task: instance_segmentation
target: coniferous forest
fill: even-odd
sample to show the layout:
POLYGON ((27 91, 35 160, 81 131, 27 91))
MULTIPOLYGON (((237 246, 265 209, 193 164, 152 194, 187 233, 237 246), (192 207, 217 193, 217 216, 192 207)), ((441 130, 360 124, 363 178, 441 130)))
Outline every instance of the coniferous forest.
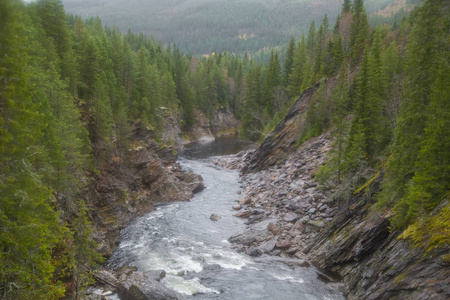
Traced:
MULTIPOLYGON (((166 1, 150 0, 145 1, 131 0, 124 2, 120 0, 97 1, 75 0, 62 0, 68 12, 80 15, 84 18, 99 16, 107 26, 115 26, 123 32, 130 30, 134 32, 142 32, 166 43, 174 43, 185 52, 195 55, 209 54, 213 52, 222 51, 242 54, 246 52, 254 53, 260 50, 287 44, 290 36, 301 37, 302 33, 307 31, 311 22, 320 22, 326 13, 334 23, 342 5, 342 0, 282 0, 278 1, 266 0, 179 0, 166 1)), ((371 24, 382 24, 388 20, 393 24, 409 12, 418 0, 401 0, 398 6, 398 0, 366 0, 365 4, 371 24)))
POLYGON ((333 146, 327 162, 316 177, 332 191, 332 196, 344 203, 356 192, 381 179, 381 192, 377 193, 375 209, 388 212, 393 229, 404 230, 402 238, 411 238, 415 244, 432 249, 450 242, 450 74, 450 2, 445 0, 423 0, 413 12, 398 23, 370 27, 363 0, 345 0, 339 15, 331 25, 326 14, 320 23, 313 22, 299 40, 292 37, 284 54, 273 48, 268 62, 264 64, 252 60, 250 55, 239 56, 225 52, 199 57, 183 53, 176 46, 160 42, 143 34, 121 33, 118 29, 105 27, 99 18, 82 19, 66 13, 61 0, 39 0, 26 4, 20 0, 1 0, 0 5, 0 298, 5 299, 55 299, 77 296, 67 294, 66 283, 76 281, 76 293, 92 282, 91 272, 103 261, 91 236, 90 209, 85 203, 84 192, 91 176, 99 171, 114 156, 126 156, 129 148, 130 122, 138 119, 158 135, 162 134, 162 121, 167 110, 179 116, 182 129, 186 133, 195 122, 195 111, 199 110, 211 121, 217 108, 228 108, 241 123, 240 137, 259 142, 282 120, 292 104, 303 91, 317 84, 320 88, 309 105, 305 121, 299 127, 300 136, 297 145, 329 130, 333 138, 333 146), (325 85, 333 77, 337 83, 330 88, 325 85), (438 207, 439 213, 430 215, 438 207))

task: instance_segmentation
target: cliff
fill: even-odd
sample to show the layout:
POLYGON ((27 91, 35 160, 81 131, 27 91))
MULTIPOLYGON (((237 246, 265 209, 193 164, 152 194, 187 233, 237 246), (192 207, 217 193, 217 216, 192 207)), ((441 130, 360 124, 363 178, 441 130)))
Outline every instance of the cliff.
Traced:
MULTIPOLYGON (((306 111, 311 100, 319 88, 320 83, 317 83, 316 85, 306 90, 302 93, 297 101, 293 104, 285 117, 263 141, 252 157, 250 161, 243 169, 243 173, 253 172, 262 170, 277 164, 295 150, 295 145, 300 136, 302 126, 305 121, 306 111)), ((326 95, 328 95, 337 82, 337 77, 332 78, 327 80, 325 84, 326 95)))
MULTIPOLYGON (((186 139, 180 128, 180 116, 173 112, 165 111, 162 126, 162 136, 158 137, 155 131, 147 127, 140 121, 131 122, 130 146, 126 157, 112 157, 110 161, 98 167, 98 173, 90 177, 88 184, 88 199, 87 204, 91 209, 91 221, 95 229, 93 235, 94 239, 99 245, 99 251, 104 256, 110 256, 118 244, 120 237, 120 230, 124 228, 134 219, 154 210, 154 203, 168 201, 188 201, 195 193, 200 191, 204 188, 201 176, 184 171, 177 162, 177 150, 182 149, 185 142, 201 140, 207 141, 214 140, 214 136, 237 132, 238 122, 230 111, 224 108, 219 108, 215 113, 213 122, 209 121, 200 111, 196 111, 197 116, 196 121, 187 134, 191 140, 186 139), (160 139, 160 143, 155 142, 160 139)), ((85 114, 86 124, 89 124, 90 116, 85 114)))
MULTIPOLYGON (((378 212, 372 208, 375 202, 374 197, 379 190, 382 174, 371 183, 370 190, 366 189, 354 195, 349 204, 349 208, 341 208, 338 203, 328 199, 327 194, 313 178, 319 167, 326 159, 326 155, 330 148, 330 136, 326 134, 312 139, 299 146, 295 147, 308 105, 318 88, 317 84, 304 92, 294 104, 286 116, 245 163, 243 170, 244 195, 235 209, 241 211, 236 215, 248 219, 249 230, 230 239, 238 250, 253 256, 265 254, 307 260, 320 271, 323 271, 322 278, 344 282, 342 289, 348 299, 450 299, 450 265, 448 259, 450 251, 449 245, 443 245, 427 253, 425 247, 413 245, 411 240, 399 239, 401 231, 391 231, 389 218, 392 212, 378 212)), ((336 79, 330 79, 327 83, 327 87, 332 87, 336 79)), ((449 204, 444 201, 433 214, 449 204)))
POLYGON ((93 234, 94 238, 99 245, 99 251, 105 256, 110 256, 119 242, 120 230, 124 228, 134 219, 152 211, 155 202, 172 201, 188 201, 194 193, 203 190, 203 185, 201 176, 182 170, 180 165, 176 162, 177 158, 176 152, 173 147, 159 146, 153 139, 155 133, 140 122, 132 123, 131 143, 127 157, 114 157, 105 165, 99 167, 99 173, 92 178, 89 185, 88 205, 91 209, 92 223, 95 229, 93 234))

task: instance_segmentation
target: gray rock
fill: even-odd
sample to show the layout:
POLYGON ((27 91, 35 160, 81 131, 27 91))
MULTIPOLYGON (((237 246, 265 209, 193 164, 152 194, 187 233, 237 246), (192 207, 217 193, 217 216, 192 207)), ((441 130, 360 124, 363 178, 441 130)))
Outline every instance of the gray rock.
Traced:
POLYGON ((311 208, 308 212, 309 214, 313 214, 316 213, 317 209, 315 208, 311 208))
POLYGON ((182 295, 168 288, 159 282, 165 275, 165 271, 152 271, 148 272, 133 272, 126 274, 122 274, 120 281, 117 284, 117 289, 120 299, 129 300, 174 300, 185 299, 182 295))
POLYGON ((249 246, 254 242, 262 242, 266 240, 271 234, 267 229, 268 225, 274 221, 273 219, 270 219, 257 223, 251 226, 245 231, 243 233, 234 235, 228 239, 229 242, 234 243, 242 244, 248 246, 249 246))
POLYGON ((310 217, 309 216, 305 216, 301 218, 300 221, 304 224, 306 224, 310 219, 310 217))
POLYGON ((279 192, 278 195, 279 197, 283 197, 287 195, 288 193, 288 191, 287 190, 283 190, 279 192))
POLYGON ((325 204, 324 204, 318 209, 322 212, 328 209, 328 206, 325 204))
POLYGON ((298 220, 299 218, 299 216, 297 214, 293 213, 287 213, 284 217, 284 221, 289 222, 294 222, 298 220))
POLYGON ((214 221, 218 221, 222 218, 220 216, 216 214, 213 214, 210 216, 210 220, 214 221))
POLYGON ((319 228, 323 228, 325 225, 323 221, 317 220, 311 220, 306 223, 309 225, 311 225, 319 228))
POLYGON ((294 259, 278 257, 265 255, 263 255, 260 257, 255 259, 255 262, 266 263, 280 263, 295 267, 309 267, 310 265, 308 262, 302 259, 294 259))
POLYGON ((295 201, 291 201, 289 204, 289 207, 290 209, 295 211, 296 210, 302 209, 302 206, 300 205, 301 204, 295 201))

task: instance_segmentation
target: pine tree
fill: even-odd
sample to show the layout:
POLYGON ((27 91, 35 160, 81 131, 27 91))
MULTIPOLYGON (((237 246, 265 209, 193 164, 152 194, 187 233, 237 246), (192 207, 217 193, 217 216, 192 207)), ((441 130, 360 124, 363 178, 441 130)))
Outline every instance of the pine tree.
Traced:
POLYGON ((315 21, 313 21, 310 26, 307 37, 306 42, 308 54, 310 58, 314 58, 315 56, 315 52, 317 41, 317 34, 316 30, 315 21))
POLYGON ((304 34, 295 52, 294 57, 292 71, 289 77, 289 84, 287 88, 288 94, 290 98, 297 96, 302 92, 301 88, 303 84, 304 78, 303 76, 305 71, 305 67, 307 59, 307 48, 305 39, 304 34))
POLYGON ((264 109, 269 116, 272 116, 274 112, 274 106, 273 95, 275 88, 279 86, 281 82, 281 69, 278 58, 278 53, 276 53, 272 50, 268 68, 265 75, 265 80, 263 88, 263 93, 264 109))
POLYGON ((29 77, 26 66, 28 61, 26 53, 27 47, 24 37, 26 32, 20 23, 23 19, 21 3, 9 0, 0 2, 0 79, 0 88, 1 92, 0 97, 0 199, 0 268, 0 293, 3 298, 30 299, 44 299, 62 297, 65 291, 61 284, 51 282, 55 267, 50 260, 52 249, 63 236, 65 231, 58 221, 58 214, 49 203, 51 192, 41 181, 41 176, 33 163, 40 160, 43 148, 38 143, 45 129, 43 117, 32 102, 28 83, 29 77))
POLYGON ((313 66, 313 59, 306 57, 306 59, 302 72, 302 83, 300 88, 301 92, 310 87, 314 84, 314 79, 313 66))
POLYGON ((358 61, 362 53, 365 46, 366 41, 368 37, 369 27, 367 17, 364 6, 364 0, 355 0, 352 9, 353 18, 350 31, 350 42, 351 56, 355 64, 358 61))
POLYGON ((449 57, 446 53, 448 42, 448 32, 449 28, 448 15, 444 9, 446 1, 428 1, 420 8, 415 16, 413 27, 408 41, 407 52, 406 70, 408 77, 405 83, 405 100, 401 105, 394 134, 394 143, 392 147, 392 157, 389 161, 387 173, 383 181, 383 189, 379 198, 381 206, 390 206, 396 204, 395 226, 400 227, 406 224, 409 207, 404 198, 405 192, 408 184, 414 176, 417 169, 416 164, 426 135, 425 131, 427 119, 426 115, 433 94, 432 87, 436 86, 437 79, 440 74, 436 68, 440 63, 443 57, 449 57))
POLYGON ((344 2, 342 6, 342 14, 347 13, 351 11, 351 0, 344 0, 344 2))
MULTIPOLYGON (((418 217, 423 223, 423 217, 429 214, 448 194, 450 186, 450 86, 448 83, 450 79, 450 72, 448 66, 450 59, 444 56, 441 61, 436 83, 431 87, 430 104, 427 110, 427 120, 422 144, 418 154, 418 159, 415 165, 416 169, 412 181, 407 185, 404 201, 408 208, 406 215, 402 215, 400 211, 395 207, 397 213, 393 219, 394 225, 399 226, 403 225, 405 221, 413 220, 418 217)), ((398 206, 402 207, 402 203, 398 206)))
POLYGON ((181 81, 181 84, 180 91, 182 95, 182 100, 181 104, 183 115, 183 125, 186 129, 190 127, 194 124, 195 120, 193 102, 194 102, 195 92, 191 85, 189 83, 189 73, 187 72, 184 77, 181 81))
POLYGON ((324 34, 326 38, 327 37, 329 33, 330 29, 330 25, 329 23, 328 16, 326 13, 322 21, 322 25, 324 30, 324 34))
POLYGON ((334 124, 333 137, 335 138, 333 146, 333 156, 331 162, 332 166, 331 167, 336 170, 336 182, 339 186, 342 180, 342 176, 345 172, 344 151, 346 147, 346 142, 349 125, 347 120, 349 97, 349 80, 348 76, 349 68, 347 61, 343 63, 340 69, 338 86, 333 93, 333 105, 334 109, 333 118, 333 126, 334 124))
POLYGON ((316 47, 314 52, 315 56, 313 71, 314 73, 314 81, 315 81, 319 80, 322 76, 324 72, 324 68, 325 48, 326 34, 324 26, 322 22, 317 33, 317 42, 316 47))
POLYGON ((262 128, 266 125, 266 120, 264 119, 262 98, 261 95, 261 71, 259 66, 255 66, 248 71, 246 78, 246 83, 244 100, 243 107, 242 125, 241 134, 245 137, 251 140, 256 140, 260 138, 262 128))
POLYGON ((92 273, 92 267, 104 260, 101 255, 95 251, 97 245, 91 237, 92 229, 88 220, 87 215, 88 211, 83 201, 80 201, 79 205, 79 210, 77 218, 73 221, 73 250, 76 263, 75 268, 75 275, 76 285, 75 298, 79 299, 81 290, 87 287, 87 285, 92 284, 95 282, 92 278, 91 271, 92 273))
POLYGON ((368 61, 368 55, 366 54, 363 59, 360 72, 357 79, 356 98, 354 105, 354 115, 349 136, 349 143, 346 152, 346 161, 349 168, 355 172, 360 165, 366 165, 366 159, 369 154, 368 151, 372 151, 372 148, 368 144, 374 142, 370 140, 373 128, 371 120, 372 114, 370 103, 368 100, 370 91, 370 83, 368 61))
POLYGON ((284 60, 283 80, 283 86, 286 88, 288 85, 289 81, 289 77, 292 72, 294 61, 294 54, 296 50, 295 40, 294 37, 291 37, 286 53, 285 62, 284 60))

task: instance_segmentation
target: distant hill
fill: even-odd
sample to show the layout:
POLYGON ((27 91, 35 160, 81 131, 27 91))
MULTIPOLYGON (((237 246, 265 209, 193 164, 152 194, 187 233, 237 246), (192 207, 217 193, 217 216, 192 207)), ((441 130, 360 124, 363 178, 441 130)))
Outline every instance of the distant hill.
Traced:
MULTIPOLYGON (((216 51, 226 51, 240 53, 257 51, 266 47, 272 47, 287 43, 291 35, 298 38, 302 33, 307 31, 313 19, 318 25, 326 14, 328 14, 331 27, 341 9, 342 0, 163 0, 62 0, 67 11, 85 18, 99 16, 107 26, 116 26, 125 32, 129 29, 136 33, 141 32, 167 43, 175 43, 181 50, 194 54, 207 54, 216 51)), ((395 2, 403 3, 407 0, 366 0, 366 6, 368 13, 382 10, 395 2)))

